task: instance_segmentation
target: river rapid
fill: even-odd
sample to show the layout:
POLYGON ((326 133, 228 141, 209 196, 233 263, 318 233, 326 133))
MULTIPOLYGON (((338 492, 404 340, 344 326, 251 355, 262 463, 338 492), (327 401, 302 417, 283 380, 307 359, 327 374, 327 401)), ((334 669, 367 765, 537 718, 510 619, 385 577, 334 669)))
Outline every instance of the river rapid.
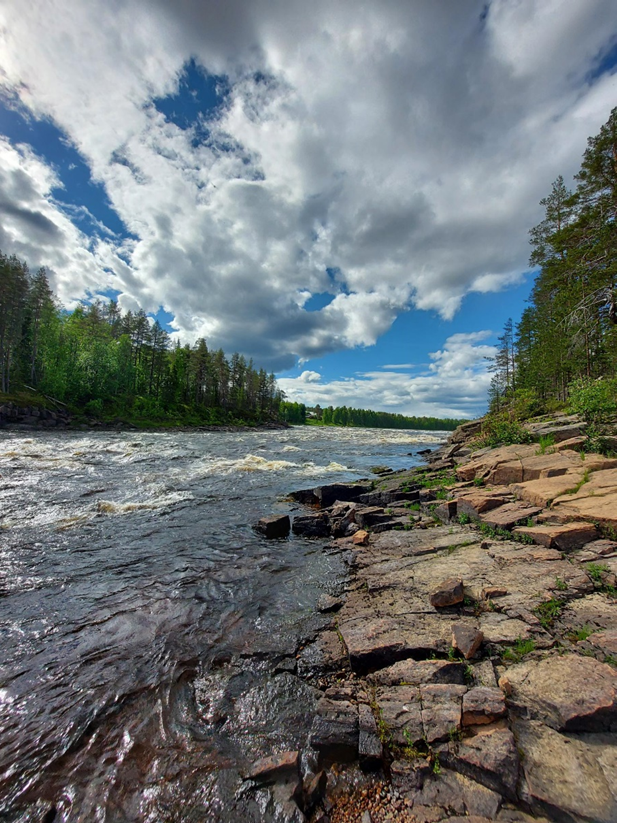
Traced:
POLYGON ((417 451, 444 441, 445 433, 357 429, 296 427, 278 431, 166 433, 60 433, 4 432, 0 434, 0 820, 15 822, 115 821, 275 821, 284 819, 267 792, 244 794, 241 772, 254 758, 304 745, 314 693, 294 672, 296 648, 320 624, 316 604, 321 595, 341 593, 346 583, 343 558, 323 551, 324 542, 295 538, 267 542, 250 528, 262 515, 301 511, 284 496, 293 489, 368 477, 374 463, 402 469, 418 463, 417 451))

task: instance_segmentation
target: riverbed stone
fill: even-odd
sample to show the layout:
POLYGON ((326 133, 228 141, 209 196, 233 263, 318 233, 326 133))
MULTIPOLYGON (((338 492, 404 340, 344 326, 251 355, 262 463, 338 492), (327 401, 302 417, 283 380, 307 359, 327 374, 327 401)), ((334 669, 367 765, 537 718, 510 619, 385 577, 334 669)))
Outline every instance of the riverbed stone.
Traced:
POLYGON ((600 662, 594 658, 572 654, 561 656, 554 656, 538 661, 525 662, 511 667, 506 674, 516 703, 524 705, 531 716, 558 730, 575 731, 607 731, 613 728, 617 729, 617 672, 608 665, 600 662))
POLYGON ((292 524, 292 531, 296 534, 308 537, 326 537, 330 536, 330 523, 327 514, 319 512, 295 517, 292 524))
POLYGON ((267 517, 261 518, 255 526, 256 531, 264 535, 267 539, 284 538, 289 534, 291 526, 289 515, 274 515, 267 517))
POLYGON ((438 585, 430 594, 430 604, 436 608, 443 608, 461 603, 464 599, 463 582, 457 578, 449 578, 438 585))

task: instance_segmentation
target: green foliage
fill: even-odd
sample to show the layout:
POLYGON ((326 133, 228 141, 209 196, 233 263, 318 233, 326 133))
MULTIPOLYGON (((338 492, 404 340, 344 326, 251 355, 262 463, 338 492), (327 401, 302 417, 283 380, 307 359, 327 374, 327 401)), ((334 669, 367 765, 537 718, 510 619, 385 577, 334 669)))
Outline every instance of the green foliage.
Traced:
POLYGON ((473 484, 477 487, 481 487, 485 485, 485 483, 484 478, 480 477, 475 477, 473 481, 473 484))
POLYGON ((559 591, 566 591, 569 587, 568 588, 568 583, 562 579, 558 577, 557 577, 555 581, 555 588, 559 591))
POLYGON ((488 417, 483 425, 481 437, 479 441, 480 447, 487 447, 494 448, 502 445, 523 444, 532 442, 533 438, 529 432, 521 426, 519 422, 515 420, 511 420, 501 415, 496 415, 488 417))
POLYGON ((540 437, 538 447, 537 454, 542 455, 548 453, 553 453, 554 451, 555 439, 553 434, 540 437))
POLYGON ((594 380, 587 378, 579 378, 569 384, 569 405, 572 412, 579 414, 589 423, 595 425, 605 422, 617 413, 617 378, 601 377, 594 380))
POLYGON ((552 597, 551 599, 540 604, 532 610, 539 619, 541 624, 544 629, 550 629, 554 623, 561 615, 565 605, 563 601, 552 597))
POLYGON ((604 574, 610 571, 609 567, 605 564, 587 563, 586 568, 590 577, 595 582, 601 583, 603 578, 603 574, 604 574))
POLYGON ((464 525, 468 525, 471 521, 471 517, 466 513, 462 513, 458 515, 458 520, 459 524, 464 525))
POLYGON ((588 625, 584 626, 579 628, 575 628, 567 633, 567 637, 573 642, 577 643, 586 640, 595 630, 588 625))
POLYGON ((525 640, 519 637, 513 646, 505 649, 502 655, 502 659, 506 662, 518 662, 528 654, 535 650, 536 646, 535 641, 531 639, 527 639, 525 640))
MULTIPOLYGON (((313 421, 319 425, 330 425, 348 427, 359 427, 426 430, 439 431, 452 431, 466 421, 462 419, 444 419, 432 417, 405 416, 400 414, 353 408, 345 406, 339 407, 330 406, 319 410, 319 417, 313 421)), ((311 411, 316 412, 316 408, 311 411)))

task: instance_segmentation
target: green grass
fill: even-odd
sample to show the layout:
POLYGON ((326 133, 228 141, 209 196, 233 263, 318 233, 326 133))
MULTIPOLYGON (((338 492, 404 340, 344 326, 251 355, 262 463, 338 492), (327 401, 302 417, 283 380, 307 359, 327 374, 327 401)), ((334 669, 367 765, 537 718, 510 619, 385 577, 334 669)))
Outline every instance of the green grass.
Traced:
POLYGON ((554 435, 550 434, 545 436, 540 437, 539 441, 539 445, 536 454, 541 455, 554 453, 554 448, 555 442, 554 435))
POLYGON ((568 639, 576 643, 586 640, 595 630, 588 625, 586 625, 581 627, 573 629, 567 633, 568 639))
POLYGON ((468 514, 464 513, 462 513, 458 515, 458 520, 459 524, 463 525, 467 525, 471 522, 471 518, 468 514))
POLYGON ((559 591, 566 591, 568 588, 568 583, 562 579, 558 577, 555 580, 555 588, 559 591))
POLYGON ((554 623, 561 615, 565 605, 563 601, 552 597, 551 599, 540 604, 533 609, 533 613, 539 618, 541 624, 544 629, 550 629, 554 623))
POLYGON ((602 583, 603 578, 603 574, 611 571, 608 566, 604 564, 597 564, 593 562, 586 564, 586 568, 589 575, 593 581, 598 583, 602 583))
POLYGON ((505 649, 502 655, 503 662, 518 662, 528 654, 535 650, 536 646, 534 639, 523 639, 519 637, 513 646, 505 649))

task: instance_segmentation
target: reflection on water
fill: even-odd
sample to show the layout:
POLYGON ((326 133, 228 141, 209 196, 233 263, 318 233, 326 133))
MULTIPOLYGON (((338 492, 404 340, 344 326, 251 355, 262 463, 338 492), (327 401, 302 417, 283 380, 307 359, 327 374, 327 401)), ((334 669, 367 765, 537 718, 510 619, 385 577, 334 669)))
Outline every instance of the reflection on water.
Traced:
POLYGON ((10 821, 276 820, 276 812, 238 792, 241 763, 277 748, 301 745, 313 693, 297 677, 284 672, 272 677, 271 654, 293 658, 300 637, 315 616, 314 605, 320 593, 341 586, 345 574, 340 559, 323 554, 314 543, 297 538, 267 543, 249 527, 263 514, 293 510, 283 496, 292 489, 366 476, 374 462, 400 468, 418 462, 408 454, 444 439, 440 435, 397 431, 300 427, 282 431, 227 433, 2 434, 0 446, 0 816, 10 821))

